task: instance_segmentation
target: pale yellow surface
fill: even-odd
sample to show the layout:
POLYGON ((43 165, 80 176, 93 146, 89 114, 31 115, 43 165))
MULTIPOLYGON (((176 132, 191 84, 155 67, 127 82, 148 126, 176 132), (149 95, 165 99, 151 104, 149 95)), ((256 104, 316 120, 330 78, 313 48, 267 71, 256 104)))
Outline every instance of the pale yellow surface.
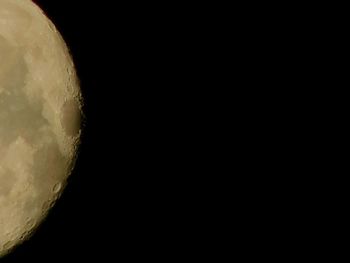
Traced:
POLYGON ((27 238, 44 217, 61 192, 72 168, 80 135, 80 120, 81 96, 73 65, 66 46, 53 25, 43 14, 40 9, 29 0, 0 0, 0 258, 23 240, 27 238))

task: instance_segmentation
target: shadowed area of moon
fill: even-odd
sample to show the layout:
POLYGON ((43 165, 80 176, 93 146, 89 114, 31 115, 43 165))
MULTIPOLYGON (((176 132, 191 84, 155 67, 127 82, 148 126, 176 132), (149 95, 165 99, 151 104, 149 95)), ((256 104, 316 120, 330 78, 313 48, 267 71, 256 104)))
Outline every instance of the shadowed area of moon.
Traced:
POLYGON ((28 0, 0 0, 0 257, 4 255, 14 247, 27 238, 44 217, 62 191, 73 165, 80 134, 80 92, 77 82, 73 65, 66 46, 54 27, 35 5, 28 0))

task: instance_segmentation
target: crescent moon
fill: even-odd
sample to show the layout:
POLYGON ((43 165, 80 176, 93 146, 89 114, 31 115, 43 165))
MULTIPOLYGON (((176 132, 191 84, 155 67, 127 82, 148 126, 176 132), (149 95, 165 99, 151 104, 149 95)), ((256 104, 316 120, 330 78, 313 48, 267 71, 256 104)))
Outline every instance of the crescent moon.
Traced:
POLYGON ((0 0, 0 258, 6 254, 19 244, 28 239, 45 217, 62 192, 76 160, 81 132, 82 97, 74 65, 67 47, 61 36, 53 24, 31 0, 0 0))

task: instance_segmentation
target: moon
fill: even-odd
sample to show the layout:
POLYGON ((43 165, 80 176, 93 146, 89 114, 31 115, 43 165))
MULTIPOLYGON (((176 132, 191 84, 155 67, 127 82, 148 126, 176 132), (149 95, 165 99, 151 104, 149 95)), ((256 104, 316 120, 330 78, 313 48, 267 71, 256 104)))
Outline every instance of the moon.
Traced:
POLYGON ((28 239, 42 221, 61 194, 66 184, 75 162, 81 134, 82 97, 74 65, 67 47, 61 36, 53 24, 38 7, 31 0, 0 0, 0 257, 4 256, 25 240, 28 239))

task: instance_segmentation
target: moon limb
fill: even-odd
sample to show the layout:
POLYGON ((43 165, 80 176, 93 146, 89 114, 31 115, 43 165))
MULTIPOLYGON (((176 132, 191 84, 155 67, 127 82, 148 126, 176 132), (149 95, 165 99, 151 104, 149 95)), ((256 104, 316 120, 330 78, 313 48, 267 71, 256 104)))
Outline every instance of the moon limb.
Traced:
POLYGON ((0 258, 24 240, 28 238, 45 216, 63 190, 67 179, 73 166, 80 137, 80 120, 82 99, 78 81, 68 49, 61 36, 39 8, 29 0, 0 0, 0 258))

